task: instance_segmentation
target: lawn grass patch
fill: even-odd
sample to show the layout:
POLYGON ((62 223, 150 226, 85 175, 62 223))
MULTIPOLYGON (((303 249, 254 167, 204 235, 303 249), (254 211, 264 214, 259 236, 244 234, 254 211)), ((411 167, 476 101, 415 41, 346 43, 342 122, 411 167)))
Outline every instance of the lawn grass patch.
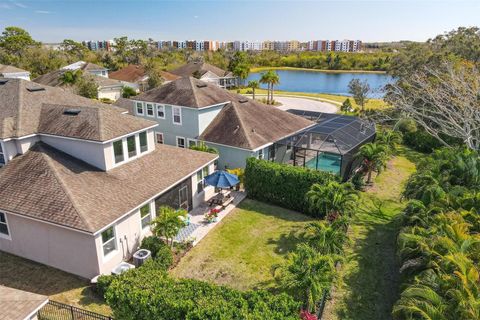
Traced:
POLYGON ((250 199, 246 199, 233 211, 195 247, 187 253, 172 272, 174 276, 184 278, 194 278, 200 280, 212 281, 217 284, 226 285, 240 290, 255 289, 274 289, 275 285, 271 270, 273 265, 284 262, 286 254, 294 249, 297 243, 296 236, 299 232, 311 218, 293 211, 270 205, 250 199))
POLYGON ((111 309, 94 291, 87 280, 51 267, 0 251, 0 284, 5 286, 27 291, 48 296, 52 300, 75 306, 87 310, 105 315, 111 315, 111 309))

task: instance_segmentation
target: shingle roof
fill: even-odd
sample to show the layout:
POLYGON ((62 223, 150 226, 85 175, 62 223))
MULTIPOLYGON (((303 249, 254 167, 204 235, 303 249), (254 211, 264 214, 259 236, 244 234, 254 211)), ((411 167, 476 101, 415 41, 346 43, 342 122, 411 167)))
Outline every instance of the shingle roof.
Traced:
POLYGON ((223 77, 229 74, 229 72, 217 67, 207 63, 203 62, 198 62, 192 61, 174 70, 170 71, 172 73, 179 76, 184 77, 189 77, 193 76, 197 72, 201 76, 210 71, 219 77, 223 77))
POLYGON ((252 150, 269 143, 272 143, 280 139, 297 132, 314 124, 314 122, 281 110, 273 106, 266 105, 239 95, 232 94, 231 103, 224 107, 216 117, 199 137, 201 140, 252 150))
MULTIPOLYGON (((34 79, 33 82, 54 87, 60 86, 64 85, 61 80, 63 74, 69 70, 60 69, 62 70, 57 70, 40 76, 34 79)), ((110 79, 105 77, 86 73, 82 75, 88 79, 92 79, 99 87, 116 86, 124 86, 120 81, 114 79, 110 79)))
POLYGON ((192 77, 184 77, 166 84, 148 91, 133 98, 135 100, 183 106, 194 108, 199 108, 217 104, 230 101, 231 99, 231 94, 227 91, 213 84, 201 81, 192 77))
MULTIPOLYGON (((109 74, 109 78, 129 82, 134 83, 142 80, 146 75, 144 67, 139 65, 129 65, 121 69, 110 73, 109 74)), ((171 81, 175 80, 179 78, 179 76, 173 74, 165 71, 160 71, 160 74, 163 79, 167 81, 171 81)))
POLYGON ((42 142, 39 142, 26 153, 13 159, 0 172, 0 209, 10 212, 92 233, 101 229, 148 200, 190 175, 200 168, 217 158, 217 155, 164 145, 157 145, 154 151, 137 159, 106 172, 101 171, 42 142))
POLYGON ((25 320, 35 312, 48 301, 48 297, 41 295, 20 290, 3 286, 0 285, 0 320, 25 320))
POLYGON ((20 137, 37 133, 51 134, 68 137, 100 141, 104 141, 155 125, 154 122, 124 114, 126 110, 105 104, 73 94, 59 88, 45 86, 18 79, 0 79, 0 138, 7 138, 20 137), (76 116, 64 115, 65 109, 77 109, 81 112, 76 116))
POLYGON ((5 73, 24 73, 29 71, 27 71, 13 66, 0 64, 0 76, 5 73))

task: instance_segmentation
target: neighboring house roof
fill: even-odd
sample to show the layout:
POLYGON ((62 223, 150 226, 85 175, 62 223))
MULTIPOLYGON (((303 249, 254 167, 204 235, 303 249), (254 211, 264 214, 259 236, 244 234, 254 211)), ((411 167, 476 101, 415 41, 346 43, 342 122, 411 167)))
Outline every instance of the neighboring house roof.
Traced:
POLYGON ((3 286, 0 285, 0 320, 30 320, 30 317, 34 315, 40 308, 48 302, 48 297, 46 296, 28 292, 3 286))
POLYGON ((30 73, 27 71, 13 66, 0 64, 0 76, 4 74, 13 73, 30 73))
POLYGON ((213 84, 209 83, 190 77, 184 77, 153 89, 134 97, 133 99, 139 101, 143 101, 159 103, 196 108, 204 107, 230 101, 231 99, 231 94, 227 91, 213 84))
POLYGON ((108 69, 102 66, 88 62, 82 61, 78 61, 76 62, 71 64, 61 68, 61 69, 66 70, 79 70, 79 69, 83 71, 101 71, 108 70, 108 69))
MULTIPOLYGON (((127 82, 134 83, 142 81, 147 75, 143 66, 137 65, 129 65, 121 69, 110 73, 109 74, 109 78, 127 82)), ((179 78, 179 76, 173 74, 165 71, 160 71, 161 77, 166 81, 171 81, 175 80, 179 78)))
MULTIPOLYGON (((65 86, 62 82, 62 75, 69 70, 61 69, 62 70, 57 70, 40 76, 34 79, 33 82, 54 87, 61 86, 65 86)), ((100 88, 105 87, 110 87, 114 86, 123 87, 123 83, 117 80, 91 74, 83 74, 83 76, 93 80, 100 88)))
POLYGON ((172 73, 179 76, 184 77, 192 77, 196 72, 201 76, 208 72, 212 72, 219 77, 223 77, 231 75, 231 73, 210 64, 203 62, 198 62, 192 61, 174 70, 170 71, 172 73))
POLYGON ((113 105, 127 110, 129 114, 134 115, 134 101, 130 99, 126 98, 120 98, 114 102, 113 105))
POLYGON ((225 106, 200 136, 200 139, 205 141, 252 150, 254 150, 266 144, 275 142, 287 136, 295 133, 314 124, 314 122, 281 110, 273 106, 266 105, 245 97, 232 94, 231 103, 225 106))
POLYGON ((59 88, 44 86, 21 79, 6 79, 0 78, 0 138, 14 138, 41 133, 88 140, 105 141, 156 125, 156 122, 150 121, 124 114, 125 110, 120 108, 105 104, 73 94, 59 88), (67 115, 63 113, 67 109, 76 109, 81 112, 76 115, 67 115))
POLYGON ((26 153, 13 159, 0 172, 0 210, 33 218, 92 233, 96 232, 155 196, 159 193, 168 189, 218 157, 217 155, 164 145, 157 145, 155 150, 137 159, 105 172, 49 146, 43 142, 39 142, 26 153))

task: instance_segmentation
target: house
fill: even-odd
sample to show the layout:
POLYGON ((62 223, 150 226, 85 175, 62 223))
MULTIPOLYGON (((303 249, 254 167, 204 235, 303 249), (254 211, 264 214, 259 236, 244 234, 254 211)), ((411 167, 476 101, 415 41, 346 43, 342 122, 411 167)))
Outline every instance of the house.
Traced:
MULTIPOLYGON (((108 99, 112 101, 118 100, 122 95, 123 88, 124 84, 120 80, 110 79, 103 75, 98 75, 98 73, 107 72, 103 70, 100 70, 93 72, 86 70, 82 70, 83 74, 82 74, 88 81, 93 81, 97 84, 98 88, 98 99, 108 99)), ((46 85, 54 87, 61 87, 71 91, 73 91, 72 87, 67 85, 62 82, 62 76, 68 71, 77 70, 79 69, 72 69, 67 66, 59 70, 54 71, 43 75, 36 78, 33 81, 39 84, 46 85)), ((91 67, 95 69, 101 68, 97 66, 98 67, 91 67)), ((86 64, 89 65, 94 65, 92 64, 86 64)))
POLYGON ((192 61, 176 69, 171 71, 171 73, 181 77, 193 77, 209 83, 213 83, 222 88, 228 89, 237 85, 237 79, 231 72, 223 70, 217 67, 207 63, 199 61, 192 61))
POLYGON ((0 319, 5 320, 36 320, 38 311, 49 302, 48 296, 45 296, 16 289, 0 285, 0 319))
POLYGON ((108 70, 107 68, 91 63, 83 61, 79 61, 63 67, 62 68, 63 70, 67 70, 72 71, 81 70, 84 74, 87 73, 95 76, 99 76, 107 78, 109 77, 108 70))
MULTIPOLYGON (((121 69, 110 73, 109 74, 109 78, 121 81, 124 85, 132 88, 138 92, 145 92, 148 88, 148 80, 149 78, 146 72, 144 67, 139 65, 129 65, 121 69)), ((164 84, 177 79, 181 77, 165 71, 160 71, 161 76, 164 84)))
MULTIPOLYGON (((159 125, 155 130, 156 142, 174 145, 181 148, 187 148, 195 144, 200 140, 219 150, 220 156, 218 162, 218 168, 230 168, 245 167, 246 159, 251 156, 269 159, 269 149, 273 143, 308 127, 315 124, 306 119, 227 91, 211 83, 204 82, 191 77, 186 77, 174 81, 136 96, 130 104, 131 108, 127 108, 133 115, 156 121, 159 125)), ((124 99, 121 106, 128 105, 124 99)))
POLYGON ((163 205, 191 210, 214 193, 213 187, 204 187, 203 177, 213 172, 217 155, 169 146, 155 143, 154 128, 158 126, 157 122, 128 115, 123 109, 78 96, 59 88, 45 86, 17 79, 0 79, 0 148, 4 167, 0 169, 0 250, 32 260, 90 279, 100 274, 108 274, 123 261, 130 259, 143 237, 150 234, 149 222, 153 219, 158 208, 163 205))
POLYGON ((30 72, 27 71, 13 66, 6 65, 0 64, 0 77, 16 79, 16 78, 30 81, 30 72))

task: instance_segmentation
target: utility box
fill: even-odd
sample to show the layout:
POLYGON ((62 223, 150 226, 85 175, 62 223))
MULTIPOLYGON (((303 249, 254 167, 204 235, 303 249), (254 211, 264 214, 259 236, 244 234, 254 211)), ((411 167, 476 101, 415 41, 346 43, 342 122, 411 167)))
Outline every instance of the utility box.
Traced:
POLYGON ((141 249, 137 251, 136 251, 133 256, 133 261, 136 268, 137 266, 137 268, 144 264, 145 261, 151 258, 151 251, 150 251, 146 249, 141 249))

